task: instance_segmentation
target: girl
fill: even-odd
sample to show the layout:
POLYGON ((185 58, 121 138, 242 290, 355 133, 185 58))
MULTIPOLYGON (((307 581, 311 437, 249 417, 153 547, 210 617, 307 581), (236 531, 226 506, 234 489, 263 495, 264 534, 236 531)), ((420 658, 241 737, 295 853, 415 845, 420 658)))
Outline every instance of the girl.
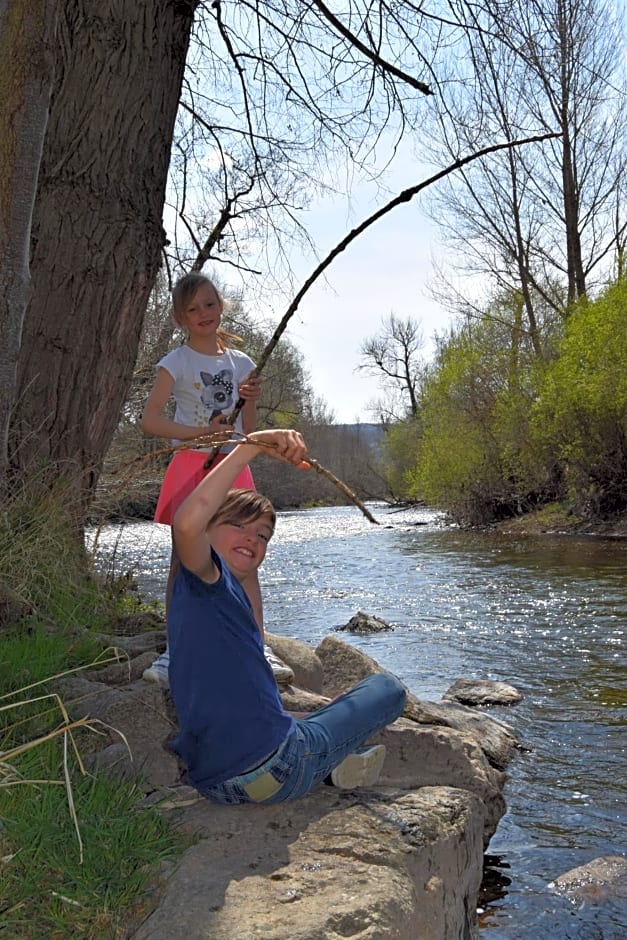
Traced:
MULTIPOLYGON (((221 328, 223 302, 214 284, 203 274, 191 273, 181 278, 175 285, 172 295, 174 320, 187 334, 185 343, 167 354, 157 365, 156 380, 147 400, 141 420, 143 432, 172 440, 174 445, 206 435, 222 433, 227 440, 233 430, 225 417, 233 408, 239 396, 245 401, 234 428, 247 435, 255 429, 256 404, 261 392, 259 379, 250 374, 256 365, 246 354, 229 346, 237 337, 221 328), (175 411, 172 419, 163 414, 170 397, 175 399, 175 411)), ((204 449, 176 451, 167 469, 156 508, 155 521, 171 526, 177 507, 207 473, 204 465, 209 447, 204 449)), ((260 632, 263 637, 263 613, 258 578, 255 571, 243 586, 248 594, 260 632)), ((142 674, 146 680, 168 685, 169 650, 164 653, 142 674)), ((178 562, 173 548, 166 590, 166 614, 178 562)), ((251 471, 246 467, 234 482, 239 487, 255 489, 251 471)), ((277 680, 290 681, 293 675, 290 669, 273 657, 277 680)), ((225 455, 219 454, 216 463, 225 455)), ((274 655, 268 647, 268 656, 274 655)))
POLYGON ((247 443, 237 444, 220 464, 214 467, 176 512, 172 534, 180 562, 171 601, 172 652, 170 681, 180 731, 172 745, 187 767, 188 781, 209 799, 221 803, 273 803, 301 798, 325 781, 344 788, 374 784, 385 759, 385 746, 364 747, 364 742, 401 715, 407 696, 402 682, 387 672, 369 676, 344 695, 319 710, 297 719, 284 710, 276 684, 265 660, 249 601, 241 587, 262 562, 274 530, 275 514, 271 502, 257 492, 231 489, 234 480, 261 451, 305 469, 306 447, 298 431, 274 430, 254 432, 247 443))

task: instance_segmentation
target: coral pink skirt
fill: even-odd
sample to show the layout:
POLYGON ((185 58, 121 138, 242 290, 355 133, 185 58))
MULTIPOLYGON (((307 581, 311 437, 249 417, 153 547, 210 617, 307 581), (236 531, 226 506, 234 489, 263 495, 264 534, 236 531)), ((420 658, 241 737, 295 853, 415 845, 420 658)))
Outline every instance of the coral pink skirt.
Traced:
MULTIPOLYGON (((175 453, 166 471, 159 496, 154 518, 156 522, 172 525, 175 512, 183 501, 209 472, 204 466, 207 456, 207 452, 192 450, 182 450, 175 453)), ((233 488, 256 489, 250 468, 246 467, 238 476, 233 484, 233 488)), ((214 461, 213 466, 223 460, 225 455, 218 455, 214 461)))

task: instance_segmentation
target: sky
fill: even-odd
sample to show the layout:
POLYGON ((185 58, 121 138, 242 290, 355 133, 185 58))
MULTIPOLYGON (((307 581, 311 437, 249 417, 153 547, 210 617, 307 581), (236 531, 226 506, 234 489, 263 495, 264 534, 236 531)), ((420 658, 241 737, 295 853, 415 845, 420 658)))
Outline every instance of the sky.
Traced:
MULTIPOLYGON (((308 292, 290 321, 285 334, 300 348, 315 393, 323 397, 338 423, 368 422, 375 420, 367 405, 380 394, 377 379, 363 371, 355 371, 361 360, 360 349, 362 342, 379 330, 382 319, 393 313, 403 318, 410 316, 422 324, 426 358, 433 347, 429 340, 435 330, 442 332, 450 321, 449 313, 429 296, 427 286, 432 273, 432 258, 441 255, 436 229, 421 209, 419 196, 410 202, 397 207, 361 235, 333 261, 326 273, 308 292)), ((387 180, 390 195, 375 194, 373 187, 362 184, 343 200, 341 196, 320 200, 311 207, 304 218, 322 259, 353 228, 399 192, 429 176, 431 172, 418 166, 406 153, 396 163, 387 180)), ((291 259, 297 290, 318 264, 315 257, 304 258, 299 247, 291 259)), ((266 311, 273 322, 278 322, 287 309, 288 301, 277 298, 266 311)))

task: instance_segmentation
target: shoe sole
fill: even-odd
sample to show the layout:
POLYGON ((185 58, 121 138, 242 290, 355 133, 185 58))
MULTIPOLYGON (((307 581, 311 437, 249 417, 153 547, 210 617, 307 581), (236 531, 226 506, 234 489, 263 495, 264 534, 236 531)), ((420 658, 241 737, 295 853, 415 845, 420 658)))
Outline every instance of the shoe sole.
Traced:
POLYGON ((371 786, 377 782, 384 764, 386 749, 384 745, 376 745, 365 750, 348 755, 331 773, 331 778, 334 785, 339 788, 348 789, 371 786))
POLYGON ((145 681, 162 686, 163 687, 169 688, 169 680, 167 676, 161 676, 149 667, 142 673, 142 677, 145 681))

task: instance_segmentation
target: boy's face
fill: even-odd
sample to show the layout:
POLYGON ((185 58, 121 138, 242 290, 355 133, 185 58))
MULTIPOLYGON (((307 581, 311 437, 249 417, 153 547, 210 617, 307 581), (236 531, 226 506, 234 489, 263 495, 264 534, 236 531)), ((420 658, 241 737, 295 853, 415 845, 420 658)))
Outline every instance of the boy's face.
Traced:
POLYGON ((218 522, 209 527, 208 532, 212 546, 224 560, 235 577, 240 581, 260 566, 264 559, 269 541, 273 533, 273 521, 270 514, 264 514, 257 519, 234 522, 218 522))

